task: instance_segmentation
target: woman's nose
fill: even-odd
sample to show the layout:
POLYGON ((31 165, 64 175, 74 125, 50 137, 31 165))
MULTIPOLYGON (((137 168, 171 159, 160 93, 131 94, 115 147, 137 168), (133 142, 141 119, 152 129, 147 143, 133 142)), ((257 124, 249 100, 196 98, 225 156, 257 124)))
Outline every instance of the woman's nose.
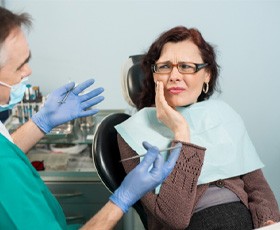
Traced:
POLYGON ((178 66, 173 66, 173 68, 170 74, 169 81, 178 81, 182 80, 182 75, 179 71, 177 67, 178 66))

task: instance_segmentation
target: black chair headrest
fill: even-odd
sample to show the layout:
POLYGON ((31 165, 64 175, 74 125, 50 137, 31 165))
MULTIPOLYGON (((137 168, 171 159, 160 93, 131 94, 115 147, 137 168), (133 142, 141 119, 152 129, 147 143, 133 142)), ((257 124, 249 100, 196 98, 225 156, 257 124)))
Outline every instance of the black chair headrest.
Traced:
POLYGON ((129 57, 129 58, 126 62, 123 69, 123 74, 122 85, 123 93, 124 97, 128 104, 134 107, 135 107, 138 102, 140 93, 141 93, 143 86, 144 73, 143 73, 141 65, 143 55, 134 55, 129 57))

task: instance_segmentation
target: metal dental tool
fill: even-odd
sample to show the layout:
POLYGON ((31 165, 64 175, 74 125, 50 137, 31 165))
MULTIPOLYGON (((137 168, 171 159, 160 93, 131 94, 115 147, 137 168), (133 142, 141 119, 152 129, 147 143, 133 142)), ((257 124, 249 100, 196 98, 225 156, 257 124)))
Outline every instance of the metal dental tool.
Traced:
MULTIPOLYGON (((146 155, 147 153, 143 154, 140 154, 136 156, 131 157, 120 160, 119 162, 123 162, 128 160, 135 159, 139 158, 146 155)), ((182 146, 172 146, 174 147, 165 148, 158 151, 160 152, 164 152, 170 150, 177 149, 175 148, 179 148, 182 146)))
POLYGON ((60 104, 66 103, 65 102, 71 92, 75 87, 76 86, 72 86, 74 87, 69 90, 61 101, 58 101, 59 105, 60 104))

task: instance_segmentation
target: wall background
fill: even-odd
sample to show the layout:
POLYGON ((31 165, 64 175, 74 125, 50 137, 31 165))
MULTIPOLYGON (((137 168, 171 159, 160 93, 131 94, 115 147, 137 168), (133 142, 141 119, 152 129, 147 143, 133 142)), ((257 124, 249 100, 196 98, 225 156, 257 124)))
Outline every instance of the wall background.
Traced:
POLYGON ((106 99, 99 107, 103 109, 120 109, 128 107, 122 96, 120 81, 121 67, 130 55, 143 53, 160 33, 176 25, 183 25, 189 27, 197 27, 202 33, 205 39, 217 46, 218 61, 221 67, 220 84, 223 92, 219 96, 233 107, 243 118, 253 142, 261 158, 265 164, 264 172, 280 204, 280 183, 279 179, 280 171, 280 120, 279 90, 280 84, 279 62, 280 44, 280 1, 274 0, 253 1, 205 0, 194 1, 188 0, 151 0, 147 1, 133 0, 78 0, 6 0, 5 6, 14 11, 27 11, 34 17, 34 27, 28 36, 32 53, 31 66, 34 72, 30 79, 31 85, 39 85, 44 95, 65 83, 70 79, 80 83, 90 77, 96 78, 96 86, 104 86, 106 91, 104 95, 106 99))

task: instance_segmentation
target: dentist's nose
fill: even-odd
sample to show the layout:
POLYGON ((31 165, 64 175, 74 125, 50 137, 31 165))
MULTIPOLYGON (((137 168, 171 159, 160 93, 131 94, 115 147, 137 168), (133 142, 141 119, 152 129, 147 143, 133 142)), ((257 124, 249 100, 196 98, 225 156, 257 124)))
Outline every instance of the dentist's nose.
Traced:
POLYGON ((26 65, 25 63, 23 70, 22 71, 22 75, 23 77, 27 77, 31 75, 32 74, 32 70, 28 63, 26 65))

